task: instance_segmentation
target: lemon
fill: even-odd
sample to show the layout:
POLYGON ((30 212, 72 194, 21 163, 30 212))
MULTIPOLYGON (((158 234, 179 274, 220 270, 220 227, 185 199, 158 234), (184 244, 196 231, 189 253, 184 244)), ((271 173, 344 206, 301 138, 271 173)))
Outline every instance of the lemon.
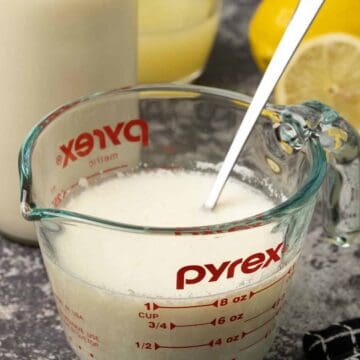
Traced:
POLYGON ((311 99, 317 99, 332 107, 351 123, 360 130, 360 38, 342 33, 332 33, 309 40, 300 46, 276 87, 275 92, 275 102, 282 104, 292 104, 311 99))
MULTIPOLYGON (((252 53, 255 61, 259 68, 264 70, 267 66, 279 42, 281 37, 295 10, 299 0, 263 0, 260 4, 251 20, 249 28, 249 40, 252 53)), ((360 11, 360 0, 327 0, 321 9, 317 17, 306 35, 305 40, 313 38, 320 35, 332 32, 341 32, 360 37, 360 23, 359 19, 360 11)))

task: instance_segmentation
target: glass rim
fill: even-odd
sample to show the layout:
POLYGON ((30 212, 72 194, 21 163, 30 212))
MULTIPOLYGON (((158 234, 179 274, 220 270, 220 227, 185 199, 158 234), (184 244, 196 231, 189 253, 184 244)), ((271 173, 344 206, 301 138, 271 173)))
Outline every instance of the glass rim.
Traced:
MULTIPOLYGON (((159 93, 163 92, 169 95, 178 93, 178 97, 186 98, 185 95, 190 98, 203 95, 217 97, 229 102, 238 106, 247 107, 251 101, 251 97, 235 92, 212 87, 193 85, 163 84, 154 84, 150 85, 138 85, 101 92, 97 92, 61 106, 56 109, 37 123, 27 135, 21 147, 19 157, 20 193, 21 212, 25 219, 32 221, 45 219, 60 220, 66 220, 128 232, 146 234, 204 235, 232 232, 253 228, 267 224, 293 214, 312 200, 320 188, 326 174, 327 164, 325 153, 319 141, 311 138, 307 142, 312 159, 312 167, 303 186, 287 199, 268 210, 252 216, 241 219, 223 223, 186 227, 173 227, 145 226, 118 222, 57 208, 46 208, 38 207, 32 200, 32 169, 31 164, 32 154, 38 138, 53 121, 58 121, 63 114, 79 106, 104 98, 132 93, 143 94, 159 93)), ((275 112, 275 107, 268 103, 263 110, 275 112)))

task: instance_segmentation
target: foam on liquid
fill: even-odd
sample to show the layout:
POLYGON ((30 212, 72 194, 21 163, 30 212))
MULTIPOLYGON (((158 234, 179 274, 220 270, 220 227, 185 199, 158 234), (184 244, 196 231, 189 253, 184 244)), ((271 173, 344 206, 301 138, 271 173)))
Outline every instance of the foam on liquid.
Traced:
MULTIPOLYGON (((239 286, 243 279, 236 277, 226 282, 203 283, 198 286, 186 288, 181 292, 175 290, 176 271, 184 265, 193 264, 220 263, 226 260, 256 253, 256 249, 263 250, 271 245, 281 241, 278 235, 271 234, 267 226, 247 231, 246 237, 257 234, 252 244, 234 240, 234 235, 199 237, 160 235, 143 236, 137 233, 122 233, 81 225, 76 227, 67 227, 65 232, 60 235, 56 245, 60 265, 85 281, 115 292, 153 296, 172 297, 196 296, 227 291, 239 286), (134 271, 139 274, 134 282, 134 271), (167 273, 166 280, 162 273, 167 273)), ((86 188, 76 196, 70 198, 65 205, 66 209, 118 222, 145 226, 168 227, 196 226, 223 223, 242 219, 273 207, 273 203, 260 192, 241 182, 231 179, 226 186, 217 207, 212 211, 205 210, 202 205, 214 181, 213 175, 190 172, 173 172, 166 170, 159 170, 155 172, 145 172, 129 176, 123 175, 93 187, 86 188)))
POLYGON ((267 210, 274 206, 273 202, 260 192, 242 182, 230 179, 226 186, 217 206, 213 211, 206 211, 202 206, 214 181, 214 175, 192 171, 193 172, 158 170, 129 175, 119 174, 118 178, 109 180, 91 188, 86 189, 75 197, 71 197, 65 205, 66 209, 124 223, 147 226, 168 227, 174 227, 197 226, 235 221, 267 210))

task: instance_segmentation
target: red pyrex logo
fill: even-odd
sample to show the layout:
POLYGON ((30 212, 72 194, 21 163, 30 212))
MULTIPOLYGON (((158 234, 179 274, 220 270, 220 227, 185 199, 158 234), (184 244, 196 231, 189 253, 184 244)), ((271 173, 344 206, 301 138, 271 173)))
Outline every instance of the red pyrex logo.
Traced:
POLYGON ((128 142, 141 142, 144 146, 148 146, 148 127, 147 122, 141 119, 135 119, 127 122, 119 122, 113 126, 109 125, 106 125, 101 128, 94 129, 90 132, 85 132, 81 133, 75 138, 70 139, 67 144, 60 145, 60 149, 64 156, 62 158, 62 167, 65 168, 69 163, 71 161, 75 162, 79 158, 85 157, 91 153, 98 142, 99 149, 105 149, 109 144, 116 145, 122 144, 119 138, 121 133, 128 142))
POLYGON ((240 258, 233 261, 226 261, 221 264, 218 267, 213 264, 195 265, 188 265, 179 269, 177 273, 177 278, 176 289, 180 290, 184 289, 185 285, 191 285, 196 284, 204 280, 207 274, 211 275, 207 279, 208 282, 217 282, 221 277, 229 279, 235 276, 236 271, 246 274, 250 274, 267 267, 272 263, 280 262, 281 256, 281 250, 283 246, 283 243, 279 243, 275 248, 270 248, 263 252, 259 252, 251 255, 244 259, 240 258))

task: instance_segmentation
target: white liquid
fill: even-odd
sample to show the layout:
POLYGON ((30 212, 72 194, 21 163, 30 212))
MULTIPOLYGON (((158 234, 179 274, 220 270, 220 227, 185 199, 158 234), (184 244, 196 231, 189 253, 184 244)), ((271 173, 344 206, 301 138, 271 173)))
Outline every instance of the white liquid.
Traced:
POLYGON ((136 35, 137 21, 136 1, 130 0, 73 0, 69 1, 57 0, 2 0, 0 6, 0 51, 1 107, 0 112, 2 132, 0 162, 7 175, 0 178, 0 231, 26 241, 36 238, 31 224, 22 219, 19 209, 19 185, 17 165, 18 153, 23 140, 34 124, 52 110, 64 103, 99 90, 104 90, 134 84, 136 80, 136 35))
MULTIPOLYGON (((104 360, 135 359, 238 359, 257 360, 263 357, 274 335, 275 317, 282 303, 286 286, 292 272, 292 263, 279 271, 283 235, 271 232, 272 226, 266 225, 243 231, 198 236, 146 235, 116 231, 85 225, 68 225, 56 238, 54 244, 57 256, 56 264, 45 253, 45 261, 68 338, 74 349, 82 359, 94 358, 104 360), (236 263, 232 276, 229 268, 236 263), (192 267, 185 271, 186 266, 192 267)), ((212 224, 244 218, 271 208, 274 204, 258 191, 236 181, 228 183, 215 212, 204 211, 201 206, 214 180, 212 176, 195 173, 173 172, 163 170, 109 180, 96 187, 89 187, 66 203, 66 208, 78 212, 128 223, 157 226, 190 226, 212 224)))

